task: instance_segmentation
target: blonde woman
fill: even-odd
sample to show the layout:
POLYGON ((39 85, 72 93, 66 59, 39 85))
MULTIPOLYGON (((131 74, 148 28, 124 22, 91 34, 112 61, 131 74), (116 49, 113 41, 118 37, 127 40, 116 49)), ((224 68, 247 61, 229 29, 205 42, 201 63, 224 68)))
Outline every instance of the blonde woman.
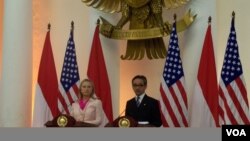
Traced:
POLYGON ((95 125, 99 126, 102 124, 104 115, 103 116, 102 102, 94 96, 94 84, 91 80, 87 79, 85 79, 81 82, 79 92, 78 98, 79 97, 78 101, 74 102, 72 105, 72 109, 70 114, 74 117, 76 121, 78 121, 95 124, 95 125))

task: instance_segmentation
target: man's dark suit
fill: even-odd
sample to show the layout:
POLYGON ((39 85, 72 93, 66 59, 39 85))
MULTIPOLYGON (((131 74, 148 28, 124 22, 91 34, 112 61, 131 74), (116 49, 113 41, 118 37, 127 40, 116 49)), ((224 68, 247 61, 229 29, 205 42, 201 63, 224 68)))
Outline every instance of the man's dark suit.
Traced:
POLYGON ((159 105, 159 101, 153 98, 146 95, 145 94, 141 102, 139 107, 137 107, 135 98, 133 98, 128 101, 127 100, 125 115, 133 118, 137 121, 148 121, 149 123, 150 124, 155 126, 158 127, 162 125, 160 112, 159 105))

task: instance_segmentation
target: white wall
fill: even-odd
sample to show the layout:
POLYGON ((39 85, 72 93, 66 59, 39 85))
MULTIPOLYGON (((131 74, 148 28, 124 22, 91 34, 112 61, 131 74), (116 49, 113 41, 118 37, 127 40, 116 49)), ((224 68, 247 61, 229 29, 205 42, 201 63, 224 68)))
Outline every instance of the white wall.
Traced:
MULTIPOLYGON (((2 90, 2 45, 3 47, 2 41, 3 35, 2 37, 3 31, 3 0, 0 0, 0 96, 1 98, 2 90)), ((0 128, 2 126, 0 122, 0 128)))
MULTIPOLYGON (((2 43, 3 35, 2 37, 3 29, 3 0, 0 0, 0 83, 1 83, 2 77, 2 72, 1 74, 2 70, 2 43)), ((2 90, 0 88, 0 91, 1 93, 1 91, 2 90)), ((1 88, 1 85, 0 86, 0 87, 1 88)))

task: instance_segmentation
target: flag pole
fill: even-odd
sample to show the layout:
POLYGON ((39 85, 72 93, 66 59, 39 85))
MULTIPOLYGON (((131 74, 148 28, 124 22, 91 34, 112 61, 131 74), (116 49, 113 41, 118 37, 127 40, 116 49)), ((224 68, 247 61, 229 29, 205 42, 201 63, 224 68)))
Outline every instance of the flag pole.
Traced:
POLYGON ((71 30, 74 30, 74 21, 72 21, 71 24, 71 30))
POLYGON ((208 19, 208 24, 210 25, 212 20, 211 16, 209 16, 208 19))
POLYGON ((232 17, 235 18, 235 12, 233 11, 232 13, 232 17))
POLYGON ((71 24, 71 26, 72 38, 74 38, 74 21, 72 19, 71 24))
POLYGON ((233 28, 235 28, 235 12, 233 10, 232 15, 232 22, 231 20, 232 24, 231 22, 233 28))
POLYGON ((100 25, 100 19, 98 17, 96 24, 99 25, 100 25))
POLYGON ((49 22, 47 27, 48 31, 50 31, 51 27, 51 24, 49 22))
POLYGON ((235 25, 235 12, 233 10, 232 15, 232 22, 234 28, 235 25))
POLYGON ((174 18, 174 22, 176 22, 177 14, 176 16, 176 12, 173 16, 174 18))

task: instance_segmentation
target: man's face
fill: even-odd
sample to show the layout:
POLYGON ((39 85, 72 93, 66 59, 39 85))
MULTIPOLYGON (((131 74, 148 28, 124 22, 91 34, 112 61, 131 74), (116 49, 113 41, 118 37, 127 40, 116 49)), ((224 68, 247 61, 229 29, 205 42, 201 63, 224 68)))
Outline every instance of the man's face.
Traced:
POLYGON ((132 86, 134 91, 137 96, 138 96, 144 93, 147 87, 144 83, 142 79, 136 79, 132 82, 132 86))

